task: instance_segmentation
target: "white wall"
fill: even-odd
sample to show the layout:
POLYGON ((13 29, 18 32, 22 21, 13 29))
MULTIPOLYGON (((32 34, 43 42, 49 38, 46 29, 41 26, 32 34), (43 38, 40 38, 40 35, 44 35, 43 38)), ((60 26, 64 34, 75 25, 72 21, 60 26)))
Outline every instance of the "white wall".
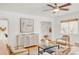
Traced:
MULTIPOLYGON (((24 14, 15 12, 1 11, 0 12, 0 18, 7 18, 9 23, 9 40, 8 38, 9 42, 13 48, 16 46, 16 35, 20 34, 20 18, 29 18, 34 20, 34 32, 40 35, 39 38, 41 38, 41 31, 40 33, 41 29, 41 25, 40 22, 43 21, 53 22, 52 23, 52 27, 53 31, 52 36, 54 39, 59 38, 62 36, 60 32, 61 30, 60 21, 63 20, 69 19, 78 18, 79 20, 79 16, 78 12, 76 13, 67 14, 62 16, 53 18, 40 16, 34 15, 24 14)), ((79 34, 74 35, 73 33, 71 36, 70 34, 71 40, 71 42, 79 42, 79 34)))
MULTIPOLYGON (((7 18, 9 23, 9 40, 8 38, 9 42, 13 48, 16 46, 16 35, 20 34, 20 18, 29 18, 34 20, 34 32, 39 34, 40 35, 41 35, 40 32, 40 28, 41 30, 40 25, 41 27, 40 22, 43 21, 49 21, 53 23, 53 18, 45 17, 32 15, 19 13, 13 12, 4 11, 0 11, 0 18, 7 18)), ((40 37, 41 36, 39 36, 39 37, 40 37)))
MULTIPOLYGON (((72 13, 66 14, 62 16, 56 17, 54 21, 54 31, 55 35, 54 33, 54 38, 60 38, 62 36, 60 32, 61 32, 61 28, 60 23, 61 20, 65 20, 77 18, 79 19, 79 12, 74 12, 76 13, 72 13)), ((79 31, 78 34, 74 34, 70 35, 71 41, 72 43, 76 42, 74 43, 78 42, 79 44, 79 31)))

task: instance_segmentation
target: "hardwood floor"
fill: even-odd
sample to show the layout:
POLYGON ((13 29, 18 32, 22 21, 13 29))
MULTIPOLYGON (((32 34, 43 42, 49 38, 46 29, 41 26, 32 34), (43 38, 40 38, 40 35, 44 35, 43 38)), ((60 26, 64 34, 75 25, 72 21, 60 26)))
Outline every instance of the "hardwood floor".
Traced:
POLYGON ((72 46, 71 48, 71 52, 67 55, 79 55, 79 47, 77 46, 72 46))

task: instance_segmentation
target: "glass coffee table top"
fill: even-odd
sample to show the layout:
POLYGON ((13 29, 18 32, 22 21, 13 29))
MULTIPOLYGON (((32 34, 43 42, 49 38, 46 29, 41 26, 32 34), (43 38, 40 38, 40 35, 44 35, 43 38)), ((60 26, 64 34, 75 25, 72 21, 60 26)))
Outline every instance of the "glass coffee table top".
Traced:
POLYGON ((53 44, 55 45, 49 46, 45 45, 39 46, 39 54, 43 54, 45 52, 49 53, 50 54, 51 54, 57 50, 58 48, 59 50, 59 45, 53 44))

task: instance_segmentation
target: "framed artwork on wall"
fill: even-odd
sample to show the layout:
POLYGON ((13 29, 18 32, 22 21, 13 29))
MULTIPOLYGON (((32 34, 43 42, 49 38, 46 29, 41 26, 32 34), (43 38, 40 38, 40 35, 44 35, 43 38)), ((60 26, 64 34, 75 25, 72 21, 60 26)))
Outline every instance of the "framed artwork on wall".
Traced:
POLYGON ((32 19, 24 18, 20 18, 20 32, 23 33, 30 33, 34 31, 34 20, 32 19))

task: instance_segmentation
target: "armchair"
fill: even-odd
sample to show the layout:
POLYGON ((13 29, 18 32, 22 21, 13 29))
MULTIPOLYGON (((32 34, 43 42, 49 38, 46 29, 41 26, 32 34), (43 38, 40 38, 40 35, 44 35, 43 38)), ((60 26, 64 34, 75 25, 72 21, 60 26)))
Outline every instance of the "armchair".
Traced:
POLYGON ((70 46, 70 37, 67 35, 63 35, 63 37, 61 38, 57 38, 56 40, 56 44, 60 45, 59 46, 58 54, 61 55, 65 55, 69 53, 71 49, 70 46))

